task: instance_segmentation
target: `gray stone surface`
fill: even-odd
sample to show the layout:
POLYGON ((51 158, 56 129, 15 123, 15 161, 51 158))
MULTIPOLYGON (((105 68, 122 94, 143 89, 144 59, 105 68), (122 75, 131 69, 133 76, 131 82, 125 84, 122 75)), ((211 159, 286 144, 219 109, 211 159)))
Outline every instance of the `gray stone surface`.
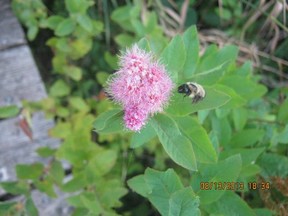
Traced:
MULTIPOLYGON (((29 48, 26 43, 25 37, 20 25, 11 11, 9 0, 0 0, 0 106, 13 105, 21 105, 21 100, 37 101, 47 97, 47 94, 39 73, 32 56, 29 48)), ((44 146, 55 147, 59 145, 60 141, 52 138, 48 136, 48 131, 54 124, 52 120, 47 120, 42 112, 32 114, 32 127, 33 139, 31 140, 23 131, 19 125, 20 117, 18 116, 8 119, 0 120, 0 181, 9 181, 16 180, 15 165, 21 163, 32 163, 38 161, 47 162, 36 154, 35 149, 44 146)), ((52 199, 36 190, 33 193, 33 198, 41 216, 60 215, 70 215, 71 209, 65 201, 65 196, 59 192, 59 198, 52 199)), ((0 189, 0 195, 6 193, 0 189)), ((17 197, 14 199, 21 199, 21 197, 17 197)))
POLYGON ((35 151, 38 147, 45 146, 56 147, 59 143, 59 141, 55 139, 48 137, 47 132, 49 128, 53 127, 53 122, 45 119, 43 113, 35 113, 32 117, 32 124, 33 140, 31 141, 29 137, 22 131, 18 124, 20 118, 13 118, 0 121, 0 129, 1 133, 0 140, 0 170, 2 169, 4 174, 6 171, 5 179, 0 176, 0 180, 14 180, 16 179, 15 169, 14 168, 16 164, 21 163, 30 163, 42 160, 38 156, 35 151))
POLYGON ((32 198, 35 204, 38 208, 40 216, 62 216, 71 215, 73 208, 69 206, 68 205, 65 199, 72 195, 70 194, 66 194, 66 195, 59 192, 56 187, 56 194, 59 196, 56 198, 51 198, 46 195, 44 195, 38 191, 33 191, 32 196, 32 198))
POLYGON ((14 104, 19 104, 23 99, 36 101, 46 97, 46 92, 37 68, 34 61, 28 46, 26 45, 22 45, 15 47, 0 51, 0 106, 14 104))
POLYGON ((7 0, 0 0, 0 50, 7 49, 7 48, 15 46, 26 43, 22 29, 17 20, 14 16, 10 8, 10 2, 7 0))

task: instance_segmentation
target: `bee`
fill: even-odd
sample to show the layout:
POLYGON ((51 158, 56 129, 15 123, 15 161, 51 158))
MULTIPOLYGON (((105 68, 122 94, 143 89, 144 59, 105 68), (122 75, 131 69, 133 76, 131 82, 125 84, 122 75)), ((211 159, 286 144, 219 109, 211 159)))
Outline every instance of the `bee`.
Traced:
POLYGON ((113 97, 108 91, 107 89, 104 89, 103 92, 105 96, 106 96, 108 100, 113 101, 114 98, 113 97))
POLYGON ((200 101, 204 98, 206 94, 204 89, 201 85, 194 82, 188 82, 184 84, 183 84, 178 87, 178 93, 186 94, 184 96, 184 97, 188 96, 188 97, 192 98, 192 103, 196 103, 200 101))

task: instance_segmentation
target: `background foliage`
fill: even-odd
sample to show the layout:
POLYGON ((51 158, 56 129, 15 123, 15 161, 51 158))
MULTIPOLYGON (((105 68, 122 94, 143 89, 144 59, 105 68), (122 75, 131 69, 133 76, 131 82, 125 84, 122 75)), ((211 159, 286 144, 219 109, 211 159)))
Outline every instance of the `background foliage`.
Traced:
MULTIPOLYGON (((25 109, 31 112, 40 110, 45 112, 46 116, 55 120, 55 127, 49 131, 50 136, 61 139, 62 143, 57 150, 46 147, 36 150, 39 155, 50 159, 48 164, 35 163, 29 165, 19 164, 16 168, 18 182, 1 182, 1 187, 10 194, 22 194, 25 198, 18 202, 5 202, 0 204, 0 212, 7 215, 39 215, 31 197, 31 191, 35 189, 56 198, 55 187, 72 196, 66 200, 73 208, 72 215, 195 215, 287 215, 287 179, 288 171, 287 146, 288 142, 287 87, 287 51, 285 47, 287 40, 286 16, 279 12, 279 2, 271 1, 211 1, 204 3, 200 1, 110 1, 68 0, 64 1, 12 0, 13 10, 25 27, 37 61, 42 65, 42 74, 50 96, 38 103, 24 102, 25 109), (175 93, 165 113, 154 116, 140 133, 131 133, 122 127, 122 111, 106 99, 102 90, 108 77, 117 67, 117 53, 136 42, 142 48, 155 53, 167 67, 176 85, 192 80, 204 86, 207 96, 203 101, 195 105, 181 95, 175 93), (247 42, 256 41, 260 50, 250 51, 247 42), (64 170, 62 161, 69 162, 69 170, 64 170), (67 173, 72 177, 67 181, 65 177, 67 173)), ((17 106, 0 108, 0 118, 6 118, 17 114, 17 106)))

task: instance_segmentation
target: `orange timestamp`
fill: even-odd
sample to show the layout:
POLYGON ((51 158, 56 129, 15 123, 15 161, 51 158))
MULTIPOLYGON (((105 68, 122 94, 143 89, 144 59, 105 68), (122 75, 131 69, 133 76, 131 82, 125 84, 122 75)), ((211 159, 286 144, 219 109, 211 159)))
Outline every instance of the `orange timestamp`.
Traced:
POLYGON ((270 188, 270 182, 248 182, 248 189, 251 190, 269 190, 270 188))
MULTIPOLYGON (((245 185, 247 185, 243 182, 200 182, 200 190, 236 190, 238 191, 245 190, 245 185)), ((259 183, 255 182, 248 182, 247 184, 248 190, 269 190, 270 188, 270 182, 263 182, 259 183)))
POLYGON ((200 190, 244 190, 244 182, 200 182, 200 190))

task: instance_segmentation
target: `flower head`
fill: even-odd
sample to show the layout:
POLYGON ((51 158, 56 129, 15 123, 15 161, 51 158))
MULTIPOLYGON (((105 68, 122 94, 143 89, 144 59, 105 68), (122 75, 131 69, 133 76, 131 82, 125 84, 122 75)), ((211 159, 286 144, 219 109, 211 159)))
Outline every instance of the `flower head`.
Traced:
POLYGON ((134 105, 128 105, 128 106, 124 108, 124 120, 126 128, 127 128, 134 131, 139 131, 145 124, 148 117, 148 113, 144 108, 143 110, 140 106, 134 105))
POLYGON ((157 61, 155 61, 152 54, 141 49, 136 45, 135 45, 120 56, 120 68, 114 75, 110 81, 107 90, 112 97, 114 101, 122 105, 124 110, 124 121, 127 128, 138 132, 145 124, 149 115, 152 115, 158 112, 162 112, 164 107, 168 102, 170 97, 173 84, 165 69, 166 68, 157 61))

